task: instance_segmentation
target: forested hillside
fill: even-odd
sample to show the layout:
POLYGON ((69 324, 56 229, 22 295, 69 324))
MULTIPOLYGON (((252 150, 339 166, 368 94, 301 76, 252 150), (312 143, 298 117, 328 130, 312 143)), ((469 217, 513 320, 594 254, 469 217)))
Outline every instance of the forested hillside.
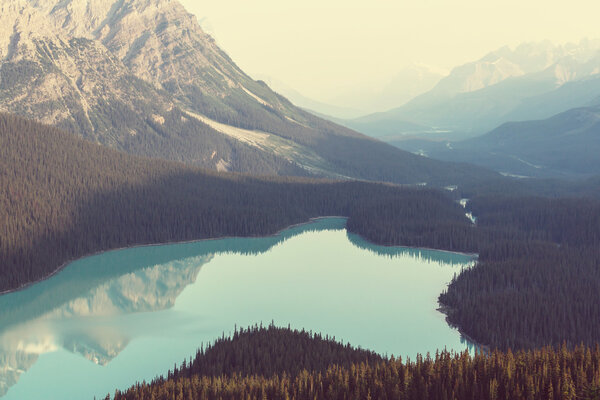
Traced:
MULTIPOLYGON (((480 194, 469 202, 467 208, 477 219, 475 225, 457 224, 439 217, 437 226, 444 235, 432 233, 422 237, 404 217, 402 211, 394 210, 391 203, 374 204, 368 211, 360 210, 347 222, 348 229, 356 231, 369 240, 380 244, 403 245, 407 239, 418 246, 428 246, 428 242, 436 248, 451 249, 480 254, 477 265, 457 276, 439 298, 449 322, 477 341, 495 348, 529 349, 547 345, 560 346, 563 342, 571 346, 581 343, 592 345, 600 342, 600 322, 597 317, 600 313, 600 200, 593 198, 545 198, 520 195, 506 196, 499 195, 485 196, 480 194), (376 225, 367 224, 368 219, 379 221, 376 225)), ((422 214, 424 219, 436 221, 436 211, 422 214)))
POLYGON ((581 343, 591 345, 600 342, 600 324, 598 318, 600 314, 600 201, 588 199, 563 199, 482 197, 471 200, 469 208, 477 218, 477 236, 475 240, 480 258, 477 266, 460 274, 440 297, 440 302, 447 306, 448 320, 480 342, 503 348, 531 348, 546 345, 558 346, 564 342, 571 346, 581 343))
POLYGON ((534 400, 586 400, 597 399, 600 392, 600 348, 551 349, 547 348, 527 352, 479 354, 472 356, 467 353, 454 354, 444 351, 432 355, 418 356, 415 360, 383 359, 372 353, 337 344, 328 338, 287 329, 271 327, 267 329, 255 327, 235 334, 232 339, 221 339, 204 351, 199 351, 194 360, 149 383, 140 383, 122 392, 117 390, 112 398, 118 400, 163 399, 299 399, 391 399, 438 400, 442 399, 479 400, 521 399, 534 400))
POLYGON ((374 364, 384 360, 383 356, 371 351, 352 347, 349 343, 340 344, 333 338, 315 333, 277 327, 272 324, 265 328, 262 324, 244 329, 237 329, 231 337, 223 336, 205 348, 199 349, 194 359, 190 359, 187 365, 169 372, 171 377, 190 377, 194 375, 219 376, 236 374, 245 376, 256 375, 270 376, 283 373, 295 376, 304 370, 325 372, 332 363, 347 367, 362 362, 374 364))
MULTIPOLYGON (((460 207, 441 192, 366 182, 339 182, 284 178, 261 179, 243 175, 220 174, 171 162, 130 156, 86 141, 56 129, 9 115, 0 115, 0 291, 16 288, 46 276, 66 261, 99 251, 127 246, 227 236, 243 236, 271 234, 289 225, 305 221, 312 217, 327 215, 364 216, 381 204, 389 207, 412 224, 397 238, 406 244, 433 245, 435 237, 453 234, 447 227, 454 225, 469 226, 460 207), (428 213, 434 213, 439 219, 424 218, 428 213), (447 221, 444 225, 437 225, 440 219, 447 221)), ((376 219, 362 217, 352 226, 355 231, 378 225, 376 219)))

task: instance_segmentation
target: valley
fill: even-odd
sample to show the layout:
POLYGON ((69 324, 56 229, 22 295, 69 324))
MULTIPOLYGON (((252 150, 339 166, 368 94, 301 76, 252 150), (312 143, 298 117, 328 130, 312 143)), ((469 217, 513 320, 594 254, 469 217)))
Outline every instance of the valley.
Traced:
POLYGON ((545 119, 569 109, 597 105, 600 81, 598 63, 600 59, 600 46, 598 41, 584 41, 580 43, 560 46, 546 42, 522 44, 514 48, 504 47, 489 53, 481 59, 456 67, 431 90, 412 99, 400 107, 352 120, 340 121, 345 125, 375 137, 389 137, 403 148, 402 141, 412 139, 457 142, 484 134, 506 122, 545 119))
POLYGON ((427 143, 420 141, 408 144, 424 151, 428 156, 449 161, 469 162, 490 168, 506 175, 521 177, 556 177, 569 179, 587 177, 600 174, 600 168, 596 155, 599 150, 600 142, 598 138, 600 130, 599 119, 599 108, 595 106, 568 110, 550 118, 542 120, 506 123, 486 134, 478 137, 458 142, 427 143))

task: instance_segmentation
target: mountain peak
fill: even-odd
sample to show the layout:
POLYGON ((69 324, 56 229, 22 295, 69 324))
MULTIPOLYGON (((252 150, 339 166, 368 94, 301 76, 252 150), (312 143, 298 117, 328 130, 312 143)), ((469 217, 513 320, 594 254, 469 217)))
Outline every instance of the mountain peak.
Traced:
POLYGON ((454 172, 447 174, 444 166, 399 150, 304 112, 262 83, 255 81, 242 71, 200 26, 196 18, 176 0, 0 0, 0 30, 0 112, 15 113, 66 129, 89 139, 130 153, 186 162, 212 169, 271 174, 349 177, 411 183, 415 180, 433 182, 429 171, 439 168, 441 175, 455 183, 454 172), (410 171, 423 171, 421 180, 410 171))

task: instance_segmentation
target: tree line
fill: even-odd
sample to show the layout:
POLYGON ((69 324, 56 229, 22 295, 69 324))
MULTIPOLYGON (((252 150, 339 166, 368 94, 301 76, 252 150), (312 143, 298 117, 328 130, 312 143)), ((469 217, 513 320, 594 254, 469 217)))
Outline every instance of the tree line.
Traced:
POLYGON ((591 348, 582 346, 569 349, 565 346, 558 349, 547 347, 531 351, 505 352, 494 351, 490 354, 455 353, 443 351, 406 360, 399 358, 382 358, 372 353, 335 343, 331 338, 271 326, 267 328, 253 328, 237 332, 232 339, 219 339, 214 345, 199 351, 193 360, 169 371, 166 377, 160 377, 149 383, 139 383, 124 391, 117 390, 112 397, 116 400, 169 399, 201 399, 298 399, 334 399, 487 400, 516 399, 537 400, 554 400, 597 399, 600 394, 600 347, 591 348))

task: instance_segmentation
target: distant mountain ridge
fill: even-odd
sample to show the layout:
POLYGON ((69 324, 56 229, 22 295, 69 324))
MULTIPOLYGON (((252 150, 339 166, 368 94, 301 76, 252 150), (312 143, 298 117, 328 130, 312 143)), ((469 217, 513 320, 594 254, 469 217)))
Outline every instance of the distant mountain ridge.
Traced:
POLYGON ((572 44, 561 46, 554 45, 548 41, 537 43, 524 43, 513 49, 506 46, 491 52, 480 59, 457 67, 452 70, 448 77, 444 78, 431 92, 439 94, 455 95, 461 93, 473 92, 496 84, 510 78, 514 78, 531 74, 541 74, 554 79, 557 85, 585 76, 600 72, 598 68, 590 68, 590 62, 599 56, 600 42, 585 40, 576 45, 572 44))
POLYGON ((176 0, 0 0, 0 111, 15 113, 64 128, 93 141, 135 154, 180 161, 214 169, 264 174, 325 176, 339 178, 347 177, 403 183, 433 182, 453 183, 465 176, 471 178, 480 173, 463 166, 449 166, 406 153, 303 111, 259 81, 255 81, 243 72, 200 27, 195 17, 187 12, 176 0))
POLYGON ((450 161, 469 162, 487 167, 508 175, 528 177, 576 177, 598 175, 600 172, 600 105, 596 106, 572 109, 547 119, 506 123, 482 136, 458 142, 434 144, 427 150, 427 154, 433 157, 450 161))
POLYGON ((588 105, 589 93, 583 93, 581 97, 571 96, 561 105, 553 92, 565 85, 588 79, 600 78, 600 41, 585 40, 578 44, 555 46, 548 42, 523 44, 513 49, 505 47, 492 52, 479 60, 455 68, 430 91, 415 98, 403 106, 390 111, 369 116, 345 123, 352 128, 362 128, 362 131, 376 137, 389 136, 389 131, 396 132, 395 137, 404 134, 408 137, 416 137, 413 132, 404 130, 401 126, 411 123, 428 127, 416 135, 423 139, 441 137, 454 140, 484 133, 516 117, 531 119, 523 110, 529 108, 530 99, 535 98, 541 106, 544 95, 554 96, 555 104, 551 111, 540 106, 536 111, 535 118, 546 118, 560 111, 588 105), (431 132, 444 132, 444 135, 432 135, 431 132))

